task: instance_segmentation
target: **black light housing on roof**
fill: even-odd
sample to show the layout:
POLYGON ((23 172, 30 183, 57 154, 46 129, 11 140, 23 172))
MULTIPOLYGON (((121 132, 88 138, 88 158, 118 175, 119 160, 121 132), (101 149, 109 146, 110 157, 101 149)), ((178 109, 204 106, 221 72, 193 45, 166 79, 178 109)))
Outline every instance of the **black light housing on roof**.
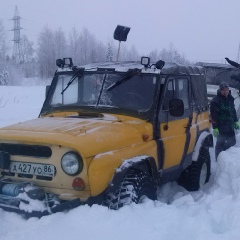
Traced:
POLYGON ((145 68, 152 68, 150 67, 155 66, 156 68, 161 70, 164 66, 165 64, 166 63, 162 60, 157 61, 156 64, 154 64, 150 65, 150 58, 148 57, 142 57, 141 60, 141 64, 144 65, 145 68))

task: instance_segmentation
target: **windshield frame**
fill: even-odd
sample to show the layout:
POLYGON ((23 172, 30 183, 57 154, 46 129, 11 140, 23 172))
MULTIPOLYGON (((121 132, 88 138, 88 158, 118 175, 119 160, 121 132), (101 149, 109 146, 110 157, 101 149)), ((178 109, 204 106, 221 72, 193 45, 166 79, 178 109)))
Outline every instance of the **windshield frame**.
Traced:
MULTIPOLYGON (((90 113, 106 113, 113 114, 126 115, 135 117, 151 121, 154 119, 154 110, 156 107, 157 101, 154 99, 158 99, 157 95, 159 91, 158 91, 160 84, 160 75, 151 73, 140 73, 140 75, 145 76, 151 76, 156 77, 156 84, 153 95, 152 104, 148 110, 144 111, 115 107, 114 106, 108 107, 103 105, 99 105, 99 98, 97 102, 98 104, 94 106, 88 106, 90 105, 84 106, 76 105, 54 106, 50 103, 57 84, 58 78, 61 75, 67 75, 72 76, 76 73, 73 71, 63 71, 59 72, 56 72, 43 105, 39 117, 50 114, 64 112, 90 113)), ((113 74, 113 71, 99 71, 84 71, 84 75, 87 74, 106 74, 113 74)), ((115 72, 115 74, 122 74, 123 77, 126 72, 115 72)), ((74 81, 82 81, 77 79, 74 81)), ((127 80, 131 82, 131 79, 127 80)), ((124 84, 126 83, 121 83, 124 84)))

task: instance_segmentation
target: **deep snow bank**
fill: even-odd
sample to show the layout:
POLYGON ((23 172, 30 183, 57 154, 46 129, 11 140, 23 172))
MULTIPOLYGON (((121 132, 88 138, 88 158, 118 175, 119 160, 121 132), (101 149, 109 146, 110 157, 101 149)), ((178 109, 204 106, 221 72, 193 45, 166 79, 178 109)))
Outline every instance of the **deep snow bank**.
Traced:
MULTIPOLYGON (((240 135, 237 135, 237 142, 236 146, 231 148, 227 151, 220 154, 217 164, 213 157, 213 149, 211 149, 212 163, 212 175, 209 182, 204 188, 197 192, 190 193, 185 190, 174 182, 167 184, 158 190, 158 201, 152 201, 147 199, 142 204, 126 206, 117 211, 111 210, 101 206, 95 205, 91 207, 87 206, 81 206, 67 213, 59 213, 39 219, 33 218, 25 220, 20 216, 0 210, 0 239, 9 240, 21 239, 28 240, 41 240, 64 239, 73 240, 77 239, 100 240, 136 240, 160 240, 184 240, 188 239, 197 240, 209 239, 214 240, 239 240, 240 230, 240 135)), ((37 117, 43 102, 45 93, 45 87, 38 86, 36 87, 0 87, 0 126, 5 126, 9 124, 37 117)))
POLYGON ((41 108, 45 97, 45 86, 33 86, 29 87, 23 86, 0 86, 0 127, 2 127, 14 123, 27 120, 38 117, 41 108))

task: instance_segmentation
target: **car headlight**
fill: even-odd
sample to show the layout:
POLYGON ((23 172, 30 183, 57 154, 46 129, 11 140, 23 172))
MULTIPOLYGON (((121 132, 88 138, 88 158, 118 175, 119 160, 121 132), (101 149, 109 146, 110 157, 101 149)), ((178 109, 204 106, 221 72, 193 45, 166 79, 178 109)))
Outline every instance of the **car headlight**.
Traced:
POLYGON ((81 172, 81 171, 83 167, 83 163, 82 159, 78 153, 74 152, 68 152, 64 154, 61 160, 61 165, 63 170, 66 174, 71 175, 71 176, 76 175, 81 172))

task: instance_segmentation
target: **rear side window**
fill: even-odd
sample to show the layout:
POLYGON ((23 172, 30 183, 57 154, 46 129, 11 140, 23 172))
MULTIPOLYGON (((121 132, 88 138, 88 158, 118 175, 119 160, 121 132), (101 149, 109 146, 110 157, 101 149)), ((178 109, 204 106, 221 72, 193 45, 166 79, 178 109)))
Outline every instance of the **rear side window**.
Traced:
POLYGON ((164 110, 168 110, 169 106, 169 102, 170 100, 175 98, 180 99, 183 101, 185 110, 189 109, 189 80, 184 78, 171 78, 173 79, 169 79, 164 93, 164 96, 162 108, 164 110))
POLYGON ((178 97, 176 97, 180 99, 183 100, 184 106, 185 109, 189 109, 189 83, 188 79, 180 79, 176 80, 178 81, 178 97))

